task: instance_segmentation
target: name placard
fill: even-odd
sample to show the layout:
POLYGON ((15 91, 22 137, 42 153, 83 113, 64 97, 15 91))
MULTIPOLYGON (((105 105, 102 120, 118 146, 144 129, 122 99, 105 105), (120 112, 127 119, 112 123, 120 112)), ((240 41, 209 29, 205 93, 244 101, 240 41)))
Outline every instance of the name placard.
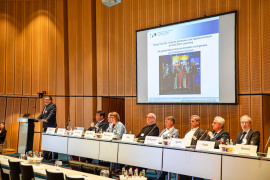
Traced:
POLYGON ((255 145, 250 145, 236 144, 236 148, 235 151, 240 154, 252 155, 256 156, 257 154, 257 146, 255 145))
POLYGON ((66 131, 66 129, 64 128, 58 128, 57 133, 59 135, 64 135, 66 131))
POLYGON ((88 131, 88 129, 85 133, 84 138, 95 138, 95 131, 88 131))
POLYGON ((172 138, 171 141, 171 145, 169 146, 180 147, 185 147, 186 145, 186 139, 172 138))
POLYGON ((268 150, 267 157, 270 158, 270 147, 268 147, 268 150))
POLYGON ((55 133, 55 129, 57 128, 47 128, 47 129, 46 133, 50 134, 54 134, 55 133))
POLYGON ((204 141, 198 140, 200 141, 197 141, 196 149, 201 150, 213 150, 215 145, 215 142, 209 141, 204 141))
POLYGON ((81 137, 82 135, 82 130, 74 130, 73 132, 73 136, 76 137, 81 137))
POLYGON ((114 135, 114 133, 110 133, 107 132, 103 133, 102 139, 107 140, 112 140, 114 135))
POLYGON ((123 134, 122 141, 129 142, 133 142, 134 141, 135 135, 133 134, 123 134))
POLYGON ((161 138, 154 136, 146 136, 144 144, 152 144, 156 145, 159 143, 159 139, 161 138))

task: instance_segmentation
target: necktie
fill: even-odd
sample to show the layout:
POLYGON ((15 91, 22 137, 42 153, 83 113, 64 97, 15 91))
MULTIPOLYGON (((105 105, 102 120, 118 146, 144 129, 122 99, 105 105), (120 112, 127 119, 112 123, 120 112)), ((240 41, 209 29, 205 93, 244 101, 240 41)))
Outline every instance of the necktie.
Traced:
POLYGON ((242 134, 242 138, 241 136, 239 143, 238 141, 238 144, 242 144, 242 142, 245 136, 246 132, 243 132, 242 134))
POLYGON ((218 133, 214 133, 213 137, 215 137, 217 134, 218 133))

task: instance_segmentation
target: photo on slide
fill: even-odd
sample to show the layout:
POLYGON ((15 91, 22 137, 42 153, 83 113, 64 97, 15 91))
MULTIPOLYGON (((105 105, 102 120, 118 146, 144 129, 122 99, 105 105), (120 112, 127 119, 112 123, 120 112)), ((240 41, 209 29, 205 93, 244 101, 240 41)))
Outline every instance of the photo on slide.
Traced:
POLYGON ((195 52, 191 52, 178 54, 159 56, 159 95, 192 94, 201 94, 201 80, 200 57, 200 51, 195 52))

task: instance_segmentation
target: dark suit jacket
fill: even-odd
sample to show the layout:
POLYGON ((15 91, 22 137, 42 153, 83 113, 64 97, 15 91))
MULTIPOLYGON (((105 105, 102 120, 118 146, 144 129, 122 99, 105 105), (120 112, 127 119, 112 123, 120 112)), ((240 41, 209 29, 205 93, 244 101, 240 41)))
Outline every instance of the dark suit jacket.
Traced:
POLYGON ((3 144, 5 140, 7 131, 6 129, 3 129, 0 134, 0 144, 3 144))
POLYGON ((96 127, 96 123, 97 125, 98 121, 95 121, 94 124, 95 126, 94 127, 90 127, 88 130, 92 131, 99 132, 102 130, 102 132, 105 132, 109 126, 108 123, 106 123, 103 119, 100 124, 99 124, 97 129, 96 127))
MULTIPOLYGON (((230 136, 228 132, 224 130, 221 130, 215 137, 211 139, 210 136, 208 136, 203 140, 207 141, 211 141, 215 142, 215 149, 219 149, 220 140, 221 138, 225 141, 223 142, 226 142, 228 138, 230 141, 230 136)), ((216 131, 212 131, 213 135, 215 132, 216 131)))
MULTIPOLYGON (((260 135, 259 131, 257 131, 250 129, 250 130, 246 137, 247 141, 247 145, 250 145, 251 141, 253 141, 253 145, 257 145, 259 148, 260 140, 260 135)), ((235 141, 234 140, 234 144, 238 144, 238 142, 239 142, 243 132, 241 132, 237 134, 237 137, 235 141)))
POLYGON ((56 118, 56 105, 52 103, 48 104, 50 105, 45 105, 40 115, 37 119, 46 119, 47 121, 48 122, 43 122, 43 126, 44 130, 46 130, 48 126, 49 127, 53 127, 53 128, 57 127, 56 118))
MULTIPOLYGON (((197 140, 199 140, 201 137, 201 140, 205 139, 205 138, 207 135, 204 130, 203 130, 199 128, 194 132, 194 135, 193 135, 196 139, 192 138, 191 143, 191 145, 196 145, 197 144, 197 140)), ((190 132, 189 130, 187 133, 190 132)))
POLYGON ((136 137, 136 138, 140 138, 137 140, 145 140, 145 137, 148 136, 159 136, 159 129, 158 127, 155 123, 153 124, 152 125, 143 127, 141 131, 136 137), (143 133, 143 137, 142 135, 143 133))

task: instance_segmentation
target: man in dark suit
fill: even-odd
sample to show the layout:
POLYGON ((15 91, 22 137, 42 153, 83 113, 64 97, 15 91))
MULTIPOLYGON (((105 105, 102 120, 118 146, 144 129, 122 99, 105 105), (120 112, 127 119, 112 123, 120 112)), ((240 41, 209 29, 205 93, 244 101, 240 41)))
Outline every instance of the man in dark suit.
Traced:
POLYGON ((228 139, 230 139, 230 136, 228 132, 224 130, 223 129, 225 123, 225 119, 219 116, 216 116, 214 119, 213 124, 212 122, 213 131, 209 131, 208 134, 208 136, 203 140, 207 141, 211 141, 215 142, 215 149, 218 149, 219 147, 220 142, 222 139, 225 143, 227 140, 228 139))
POLYGON ((191 128, 186 134, 184 138, 185 140, 186 138, 187 144, 188 145, 195 145, 197 144, 197 140, 201 139, 205 139, 206 135, 207 135, 204 130, 200 129, 200 117, 197 115, 192 115, 190 119, 190 124, 191 128))
POLYGON ((159 134, 159 129, 157 125, 155 123, 156 119, 156 115, 152 113, 149 113, 147 116, 147 126, 143 127, 141 131, 136 137, 137 138, 139 139, 137 140, 145 140, 145 137, 148 136, 158 136, 159 134))
POLYGON ((41 114, 40 115, 37 119, 41 119, 43 122, 44 133, 45 131, 46 133, 47 128, 49 127, 53 127, 53 128, 57 127, 56 118, 56 106, 53 102, 52 104, 52 97, 50 96, 45 96, 44 99, 45 105, 43 109, 41 114))
POLYGON ((240 120, 241 126, 243 130, 243 132, 238 133, 237 136, 236 141, 235 139, 234 144, 240 144, 253 145, 257 145, 259 148, 260 140, 260 135, 259 131, 252 130, 251 128, 252 122, 251 118, 247 115, 245 115, 240 118, 240 120))
POLYGON ((91 123, 91 127, 87 130, 94 131, 97 133, 103 131, 101 132, 105 132, 109 126, 108 123, 106 123, 104 119, 105 117, 105 112, 101 110, 96 112, 96 117, 95 115, 96 121, 93 123, 91 123))

